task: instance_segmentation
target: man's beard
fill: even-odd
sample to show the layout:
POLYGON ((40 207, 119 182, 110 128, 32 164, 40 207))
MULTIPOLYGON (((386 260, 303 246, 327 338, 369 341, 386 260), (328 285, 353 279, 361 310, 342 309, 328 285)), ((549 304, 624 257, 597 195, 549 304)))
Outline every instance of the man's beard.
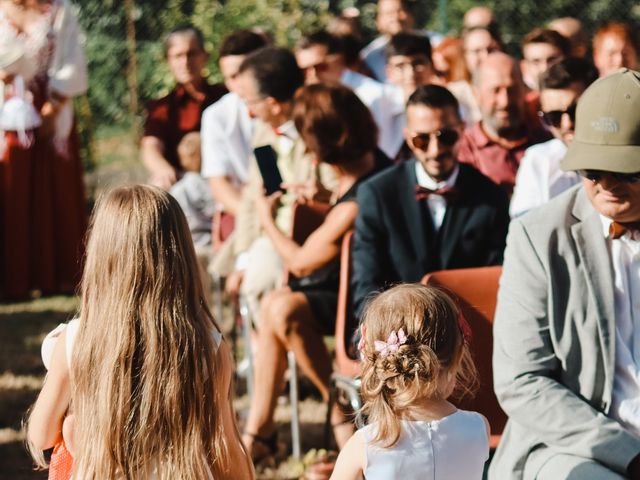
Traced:
POLYGON ((488 119, 484 119, 484 123, 488 125, 500 138, 511 140, 521 138, 525 130, 523 121, 516 112, 510 112, 508 122, 498 122, 494 115, 488 119))

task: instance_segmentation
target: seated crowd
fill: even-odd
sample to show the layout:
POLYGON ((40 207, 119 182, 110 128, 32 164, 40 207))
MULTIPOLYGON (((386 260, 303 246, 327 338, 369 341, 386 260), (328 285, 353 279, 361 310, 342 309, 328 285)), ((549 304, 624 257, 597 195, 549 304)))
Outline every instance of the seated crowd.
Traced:
POLYGON ((487 471, 490 479, 640 478, 640 352, 635 351, 640 330, 640 224, 640 78, 634 29, 623 23, 608 23, 594 34, 590 59, 588 37, 578 19, 562 17, 523 36, 520 60, 506 53, 493 12, 485 6, 467 10, 459 39, 417 29, 407 1, 378 0, 378 37, 354 56, 360 33, 354 17, 335 18, 328 29, 307 33, 291 50, 274 44, 266 32, 242 30, 229 34, 219 46, 218 61, 225 85, 209 85, 202 73, 208 58, 201 32, 192 26, 173 30, 165 40, 166 59, 177 85, 169 95, 150 104, 140 151, 153 186, 125 187, 106 194, 97 205, 88 244, 79 319, 49 334, 42 351, 50 372, 28 421, 29 442, 39 465, 45 465, 40 451, 55 446, 52 460, 71 454, 73 478, 254 478, 253 465, 277 453, 279 446, 274 410, 285 383, 288 351, 327 403, 333 362, 322 337, 335 333, 342 240, 353 229, 349 335, 353 334, 362 366, 362 410, 352 413, 335 403, 328 415, 340 452, 332 479, 393 478, 481 479, 489 453, 490 426, 484 416, 457 408, 447 400, 454 391, 478 388, 467 325, 455 300, 439 288, 417 285, 427 273, 443 270, 503 265, 494 328, 494 391, 509 420, 487 471), (248 305, 254 363, 251 408, 240 434, 230 404, 232 367, 227 347, 210 312, 201 279, 206 269, 225 280, 225 292, 248 305), (303 242, 293 240, 294 208, 300 204, 326 205, 324 220, 303 242), (214 252, 211 226, 214 218, 230 232, 214 252), (369 421, 354 435, 353 413, 369 421), (269 171, 279 184, 269 192, 269 171), (102 324, 100 313, 115 312, 102 324))

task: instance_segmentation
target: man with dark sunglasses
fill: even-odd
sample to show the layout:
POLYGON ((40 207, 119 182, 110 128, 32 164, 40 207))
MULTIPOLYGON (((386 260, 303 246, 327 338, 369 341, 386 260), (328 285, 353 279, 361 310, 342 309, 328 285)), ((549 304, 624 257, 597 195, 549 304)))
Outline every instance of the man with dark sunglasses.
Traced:
POLYGON ((389 158, 394 158, 402 143, 402 136, 396 127, 396 111, 402 111, 402 103, 395 100, 392 89, 387 85, 347 68, 345 58, 343 41, 325 30, 318 30, 302 37, 296 46, 294 51, 298 65, 305 75, 305 84, 324 83, 339 83, 352 89, 363 103, 369 108, 378 127, 378 146, 389 158))
POLYGON ((560 169, 560 164, 574 135, 576 106, 579 98, 587 87, 598 78, 597 70, 588 60, 576 58, 566 58, 550 67, 540 78, 540 98, 541 110, 538 114, 555 138, 529 147, 522 158, 516 177, 516 181, 510 207, 510 213, 512 217, 518 216, 533 208, 538 207, 579 182, 579 177, 576 172, 571 171, 565 172, 560 169))
POLYGON ((409 98, 406 109, 407 119, 405 138, 413 155, 411 159, 390 168, 362 184, 358 192, 359 214, 356 221, 353 271, 354 303, 356 315, 360 316, 367 296, 398 282, 417 282, 428 272, 444 269, 501 264, 509 218, 507 196, 501 189, 471 166, 459 164, 457 156, 463 127, 456 98, 445 88, 437 85, 426 85, 418 88, 409 98))
POLYGON ((576 171, 583 176, 582 183, 528 214, 513 220, 510 227, 494 325, 493 371, 496 394, 509 419, 489 471, 489 479, 640 479, 640 73, 625 69, 595 81, 582 95, 577 105, 575 134, 561 165, 564 170, 576 171))

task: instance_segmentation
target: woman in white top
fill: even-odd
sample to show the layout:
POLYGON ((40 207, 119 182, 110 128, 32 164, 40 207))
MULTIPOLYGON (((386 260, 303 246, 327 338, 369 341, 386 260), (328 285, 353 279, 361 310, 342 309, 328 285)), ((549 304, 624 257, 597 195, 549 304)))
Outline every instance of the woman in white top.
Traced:
POLYGON ((459 385, 468 391, 477 383, 476 374, 467 345, 468 327, 455 304, 444 291, 418 284, 402 284, 382 293, 372 301, 364 316, 360 349, 363 362, 362 393, 364 405, 361 413, 368 417, 369 424, 356 432, 340 453, 331 479, 358 479, 363 473, 367 480, 398 479, 473 480, 482 478, 484 464, 489 455, 489 429, 487 420, 478 413, 459 410, 446 400, 459 385))
POLYGON ((149 478, 166 479, 253 479, 252 467, 241 443, 230 398, 232 367, 228 348, 220 339, 219 330, 207 307, 187 222, 177 202, 166 192, 148 185, 117 188, 99 199, 93 220, 82 284, 82 299, 78 322, 61 332, 54 347, 48 375, 28 421, 28 439, 35 457, 43 465, 41 452, 65 440, 73 456, 73 477, 81 479, 149 478), (71 407, 73 422, 65 421, 71 407), (67 341, 67 335, 74 336, 75 340, 67 341))

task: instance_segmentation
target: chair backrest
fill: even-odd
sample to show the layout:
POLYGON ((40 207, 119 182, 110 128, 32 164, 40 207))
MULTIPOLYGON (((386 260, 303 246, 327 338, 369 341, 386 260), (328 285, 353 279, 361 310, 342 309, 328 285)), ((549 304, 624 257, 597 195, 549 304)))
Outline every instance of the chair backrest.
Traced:
POLYGON ((478 411, 488 418, 491 428, 491 447, 495 448, 499 441, 507 419, 506 415, 500 407, 493 389, 492 360, 492 324, 496 306, 499 278, 502 270, 500 266, 472 268, 440 271, 428 274, 423 278, 422 283, 441 287, 452 294, 457 299, 472 332, 471 343, 471 350, 479 375, 480 387, 475 397, 471 399, 464 399, 457 404, 460 408, 478 411))
POLYGON ((351 358, 348 354, 348 345, 351 340, 354 320, 350 308, 350 283, 352 268, 352 262, 351 255, 353 236, 354 232, 351 230, 344 235, 341 248, 340 279, 335 333, 336 353, 336 371, 346 376, 355 377, 360 374, 360 362, 351 358))
POLYGON ((326 216, 331 207, 331 204, 318 202, 300 203, 295 202, 293 209, 292 231, 291 236, 297 243, 302 244, 309 236, 316 229, 323 223, 326 216))
MULTIPOLYGON (((328 203, 315 202, 301 203, 296 202, 293 207, 292 219, 291 238, 297 243, 302 245, 311 234, 315 230, 323 223, 326 216, 331 207, 328 203)), ((286 271, 285 284, 289 281, 290 278, 296 278, 292 273, 286 271)))
POLYGON ((222 245, 231 234, 233 232, 235 225, 235 219, 234 215, 223 211, 216 211, 212 220, 212 242, 214 251, 219 250, 222 245))

